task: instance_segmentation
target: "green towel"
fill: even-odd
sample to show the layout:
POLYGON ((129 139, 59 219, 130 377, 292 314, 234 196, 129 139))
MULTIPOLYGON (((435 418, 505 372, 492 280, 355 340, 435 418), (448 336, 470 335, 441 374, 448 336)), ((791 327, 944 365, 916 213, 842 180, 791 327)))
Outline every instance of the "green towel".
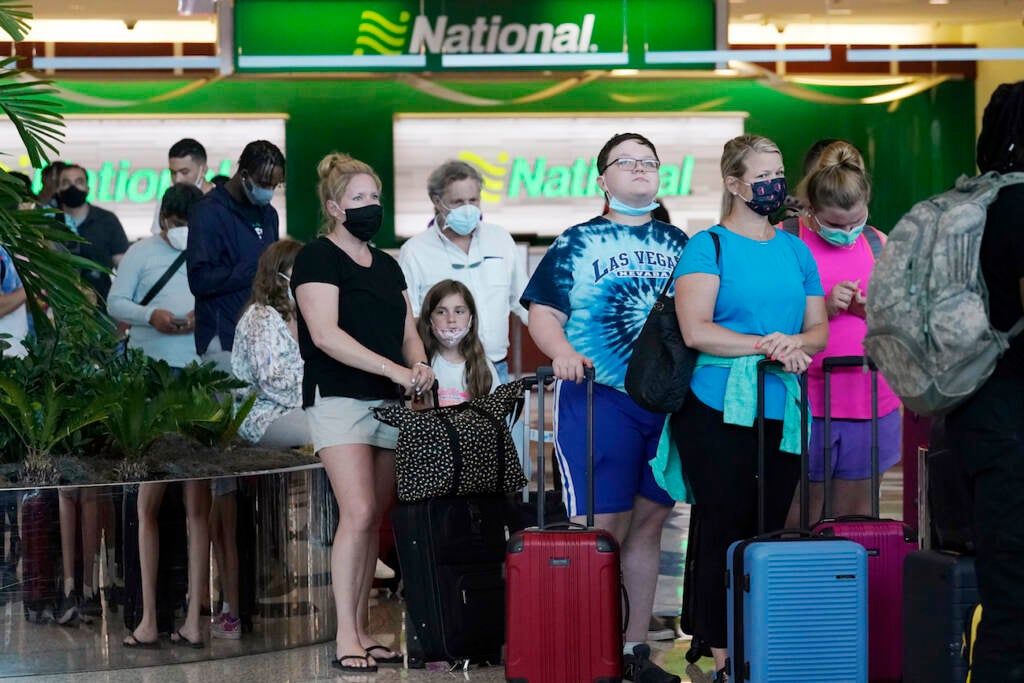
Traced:
MULTIPOLYGON (((730 369, 724 396, 724 423, 750 427, 754 425, 756 413, 756 391, 757 363, 765 357, 758 355, 734 357, 722 357, 700 352, 696 364, 697 368, 704 366, 726 367, 730 369)), ((795 375, 787 372, 776 366, 770 366, 768 371, 778 376, 783 383, 786 393, 783 423, 783 437, 779 449, 785 452, 796 454, 802 453, 801 443, 800 404, 800 383, 795 375)), ((810 419, 808 415, 808 434, 810 429, 810 419)))
POLYGON ((649 461, 656 481, 674 500, 690 503, 694 502, 683 476, 680 456, 670 426, 670 418, 666 417, 659 441, 656 456, 649 461))

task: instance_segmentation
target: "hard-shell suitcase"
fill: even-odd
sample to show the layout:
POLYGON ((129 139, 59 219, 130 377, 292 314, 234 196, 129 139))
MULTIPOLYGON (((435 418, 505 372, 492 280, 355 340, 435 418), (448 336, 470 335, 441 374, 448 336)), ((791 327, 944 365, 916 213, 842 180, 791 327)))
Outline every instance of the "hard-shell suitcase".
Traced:
MULTIPOLYGON (((765 534, 732 543, 727 554, 727 615, 729 654, 728 669, 731 683, 866 683, 868 670, 867 642, 867 554, 862 546, 852 541, 790 530, 765 534)), ((758 531, 764 531, 764 373, 772 361, 759 361, 757 381, 758 472, 758 531)), ((801 483, 801 523, 806 529, 807 509, 807 396, 805 375, 801 377, 802 450, 801 483)))
POLYGON ((824 379, 824 457, 825 519, 814 526, 813 531, 821 535, 842 537, 855 541, 865 547, 868 557, 868 626, 869 680, 875 683, 898 683, 902 675, 903 630, 902 623, 903 560, 909 554, 918 549, 917 534, 911 526, 900 521, 880 518, 879 504, 878 381, 878 368, 863 356, 828 357, 823 361, 824 379), (872 431, 870 454, 871 466, 872 516, 848 516, 833 518, 830 492, 831 476, 831 378, 835 368, 867 368, 871 371, 872 431))
MULTIPOLYGON (((588 511, 586 528, 571 527, 553 528, 545 526, 544 505, 538 505, 538 526, 518 532, 509 541, 506 562, 506 634, 505 678, 511 683, 619 683, 622 673, 622 627, 621 584, 618 546, 612 534, 593 527, 593 369, 587 369, 587 451, 588 511)), ((544 382, 554 376, 551 367, 538 369, 538 489, 544 490, 544 382)))
POLYGON ((903 623, 903 683, 965 683, 968 665, 961 655, 961 641, 968 612, 979 600, 973 557, 945 551, 923 550, 909 554, 904 564, 903 623))
POLYGON ((507 504, 505 495, 435 498, 413 503, 398 502, 391 513, 400 567, 405 583, 407 646, 410 668, 422 668, 426 662, 467 660, 479 663, 499 664, 504 636, 504 548, 508 537, 506 524, 507 504))

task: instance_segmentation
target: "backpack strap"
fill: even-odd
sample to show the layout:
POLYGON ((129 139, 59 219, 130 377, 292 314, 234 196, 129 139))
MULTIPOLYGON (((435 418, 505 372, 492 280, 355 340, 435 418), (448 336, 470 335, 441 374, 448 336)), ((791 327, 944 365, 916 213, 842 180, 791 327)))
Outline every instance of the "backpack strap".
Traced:
MULTIPOLYGON (((709 230, 709 233, 714 244, 716 256, 716 263, 720 263, 721 248, 719 235, 709 230)), ((669 288, 673 284, 674 280, 672 277, 669 277, 660 294, 660 298, 666 296, 669 288)))
POLYGON ((877 260, 884 246, 883 242, 878 230, 871 226, 866 226, 862 233, 869 244, 874 259, 877 260))
POLYGON ((800 233, 800 220, 799 216, 787 216, 780 224, 784 232, 786 232, 798 237, 800 233))

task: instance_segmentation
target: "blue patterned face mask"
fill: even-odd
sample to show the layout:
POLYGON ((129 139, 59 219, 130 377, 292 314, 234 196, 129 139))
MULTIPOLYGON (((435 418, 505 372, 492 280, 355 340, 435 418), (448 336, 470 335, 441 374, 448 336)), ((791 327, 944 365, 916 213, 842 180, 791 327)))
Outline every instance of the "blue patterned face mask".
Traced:
POLYGON ((784 177, 758 181, 752 183, 740 182, 751 188, 752 196, 750 200, 744 199, 745 204, 756 213, 762 216, 768 216, 781 208, 787 195, 787 184, 784 177))
POLYGON ((260 186, 245 176, 241 178, 243 190, 248 200, 253 204, 259 206, 264 206, 270 204, 274 194, 274 189, 260 186))

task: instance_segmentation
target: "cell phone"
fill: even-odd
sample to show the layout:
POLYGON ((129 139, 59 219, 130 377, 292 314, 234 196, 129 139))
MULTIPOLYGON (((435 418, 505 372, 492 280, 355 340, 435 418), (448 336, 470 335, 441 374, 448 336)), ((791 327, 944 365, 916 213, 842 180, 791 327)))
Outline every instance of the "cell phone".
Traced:
POLYGON ((174 325, 181 326, 185 326, 189 324, 188 318, 184 317, 173 317, 171 321, 174 325))

